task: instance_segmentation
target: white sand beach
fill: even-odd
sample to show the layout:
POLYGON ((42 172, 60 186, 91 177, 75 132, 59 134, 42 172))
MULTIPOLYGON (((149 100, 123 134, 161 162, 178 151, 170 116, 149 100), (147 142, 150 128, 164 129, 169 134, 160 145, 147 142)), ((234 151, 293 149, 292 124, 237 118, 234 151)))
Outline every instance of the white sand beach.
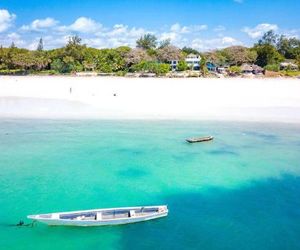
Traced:
POLYGON ((205 120, 236 120, 257 121, 300 122, 300 80, 294 79, 228 79, 208 79, 192 78, 180 79, 158 78, 132 78, 110 77, 78 77, 56 76, 24 76, 20 77, 2 76, 0 80, 0 117, 25 118, 46 118, 77 119, 86 118, 117 119, 182 119, 205 120))

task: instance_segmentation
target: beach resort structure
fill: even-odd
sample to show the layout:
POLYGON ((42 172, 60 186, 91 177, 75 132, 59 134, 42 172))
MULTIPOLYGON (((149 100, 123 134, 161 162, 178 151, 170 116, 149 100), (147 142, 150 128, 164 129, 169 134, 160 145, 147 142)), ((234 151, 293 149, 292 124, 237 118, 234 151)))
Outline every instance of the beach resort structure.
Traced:
MULTIPOLYGON (((198 70, 200 69, 200 65, 201 57, 198 55, 193 54, 189 54, 185 59, 186 64, 187 64, 189 69, 192 70, 198 70)), ((169 62, 171 66, 171 70, 176 72, 179 61, 179 60, 173 60, 169 61, 169 62)))
POLYGON ((210 62, 207 62, 206 65, 208 71, 215 72, 217 71, 217 67, 214 63, 210 62))
POLYGON ((200 68, 200 63, 201 59, 200 55, 190 54, 186 57, 185 61, 191 70, 199 70, 200 68))
POLYGON ((171 69, 172 71, 176 71, 177 70, 177 66, 179 62, 178 60, 172 60, 168 63, 170 63, 171 69))
POLYGON ((257 65, 255 65, 243 64, 241 67, 241 73, 246 74, 263 74, 264 70, 264 69, 257 65))

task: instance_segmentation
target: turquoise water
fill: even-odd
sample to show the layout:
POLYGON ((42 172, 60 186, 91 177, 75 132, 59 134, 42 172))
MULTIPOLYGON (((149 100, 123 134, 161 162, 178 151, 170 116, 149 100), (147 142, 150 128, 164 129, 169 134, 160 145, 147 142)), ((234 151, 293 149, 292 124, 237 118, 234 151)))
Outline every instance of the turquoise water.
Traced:
POLYGON ((300 249, 300 125, 218 122, 192 122, 172 121, 164 122, 126 121, 62 121, 40 120, 1 120, 0 121, 0 249, 300 249), (20 228, 10 226, 29 214, 108 207, 145 205, 168 204, 170 212, 168 218, 124 226, 89 228, 76 228, 50 227, 40 224, 32 228, 20 228), (184 138, 196 135, 213 135, 217 138, 212 142, 200 144, 186 144, 184 138))

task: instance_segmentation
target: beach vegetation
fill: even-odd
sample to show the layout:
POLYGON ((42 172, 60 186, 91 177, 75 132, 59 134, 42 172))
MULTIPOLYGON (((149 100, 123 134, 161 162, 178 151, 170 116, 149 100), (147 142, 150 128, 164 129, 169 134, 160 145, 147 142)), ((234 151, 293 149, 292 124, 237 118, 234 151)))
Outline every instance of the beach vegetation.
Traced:
POLYGON ((37 47, 37 51, 43 51, 44 46, 43 45, 43 40, 41 37, 40 39, 37 47))
MULTIPOLYGON (((200 55, 201 60, 197 69, 199 75, 205 76, 207 72, 205 60, 215 66, 227 68, 231 66, 229 72, 240 73, 239 67, 245 64, 253 65, 254 64, 264 68, 268 71, 279 72, 279 67, 282 62, 288 63, 300 66, 300 40, 294 37, 279 36, 273 31, 267 31, 257 42, 251 49, 243 46, 233 46, 204 53, 201 53, 193 48, 189 47, 184 47, 181 49, 171 44, 170 39, 160 41, 152 34, 146 34, 140 37, 136 42, 136 48, 131 48, 127 46, 123 46, 116 48, 97 49, 89 47, 84 44, 79 36, 71 36, 64 47, 50 50, 44 50, 44 42, 41 37, 38 43, 36 50, 30 50, 21 48, 17 48, 13 41, 9 48, 0 47, 0 74, 8 74, 11 70, 12 74, 27 72, 26 73, 50 72, 60 74, 68 74, 82 71, 91 72, 113 73, 122 75, 128 72, 148 72, 162 75, 169 72, 172 64, 172 69, 179 71, 193 70, 191 65, 190 69, 185 61, 187 56, 191 54, 200 55)), ((285 68, 286 73, 292 71, 288 68, 285 68)), ((284 75, 292 75, 292 73, 287 73, 284 75)), ((298 70, 294 66, 293 71, 298 70)))
POLYGON ((109 73, 116 72, 122 70, 124 70, 126 65, 126 61, 125 60, 117 50, 113 49, 103 49, 98 51, 98 55, 96 61, 97 65, 96 67, 100 72, 109 73))
POLYGON ((120 70, 122 71, 118 71, 114 74, 117 76, 121 76, 119 77, 127 76, 125 75, 129 72, 126 70, 120 70))
POLYGON ((270 71, 279 72, 280 68, 279 64, 271 64, 267 65, 263 68, 266 70, 270 71))
POLYGON ((257 54, 256 64, 262 67, 265 67, 266 65, 279 64, 279 63, 284 61, 284 57, 279 53, 274 45, 268 44, 256 44, 254 48, 257 54))
POLYGON ((157 50, 157 58, 160 62, 167 63, 170 61, 175 60, 179 61, 184 59, 184 57, 181 50, 175 46, 169 45, 167 46, 166 46, 157 50))
POLYGON ((283 74, 282 75, 290 77, 296 77, 300 76, 300 71, 295 71, 285 70, 283 71, 279 71, 283 74))
POLYGON ((154 35, 149 33, 142 36, 136 41, 137 47, 137 48, 146 49, 144 50, 153 49, 157 47, 157 37, 154 35))
POLYGON ((299 71, 300 69, 300 56, 299 54, 296 58, 296 63, 298 66, 299 71))
POLYGON ((62 63, 61 59, 54 59, 51 64, 50 67, 51 70, 61 73, 65 72, 64 71, 63 67, 64 67, 63 63, 62 63))
POLYGON ((126 54, 125 59, 126 66, 129 68, 133 65, 137 64, 143 61, 152 61, 153 59, 144 49, 136 48, 134 48, 126 54))
POLYGON ((221 56, 226 59, 225 60, 226 63, 232 66, 234 65, 237 66, 241 66, 241 65, 246 63, 251 64, 255 62, 257 58, 257 52, 248 48, 241 46, 233 46, 231 47, 225 48, 224 50, 220 52, 220 56, 221 56))
POLYGON ((166 39, 159 42, 159 49, 162 49, 166 47, 171 45, 171 39, 166 39))
POLYGON ((224 50, 216 50, 214 51, 205 53, 202 55, 206 57, 208 61, 212 62, 217 65, 222 66, 228 65, 228 63, 229 59, 227 58, 225 52, 224 54, 224 50))
POLYGON ((149 49, 146 50, 146 51, 149 56, 153 59, 156 59, 158 54, 157 50, 153 48, 149 49))
POLYGON ((300 40, 294 37, 290 38, 288 38, 282 35, 279 39, 277 43, 277 48, 279 53, 282 55, 287 59, 297 59, 300 55, 300 40))
POLYGON ((178 63, 177 68, 178 71, 184 71, 188 70, 189 66, 188 65, 184 60, 180 60, 178 63))
POLYGON ((0 75, 25 75, 28 73, 24 70, 16 69, 0 69, 0 75))
POLYGON ((204 77, 206 76, 208 72, 207 65, 207 60, 205 56, 202 56, 200 62, 200 66, 199 64, 200 68, 200 72, 204 77))
POLYGON ((12 42, 9 48, 13 49, 16 48, 17 48, 14 42, 12 42))
POLYGON ((183 53, 185 53, 185 55, 192 54, 198 55, 201 53, 199 51, 190 47, 183 47, 182 50, 183 53))
POLYGON ((125 57, 126 57, 126 56, 131 50, 131 48, 127 46, 119 46, 121 47, 117 47, 115 50, 121 55, 119 56, 125 57))
POLYGON ((236 75, 241 74, 242 71, 240 66, 231 66, 229 69, 230 72, 234 74, 238 74, 236 75))
POLYGON ((259 38, 258 45, 271 45, 276 46, 276 45, 278 41, 279 37, 274 31, 275 30, 270 30, 266 32, 265 32, 262 37, 260 40, 259 38))
POLYGON ((170 71, 170 65, 168 64, 156 62, 142 61, 141 62, 137 64, 132 66, 131 69, 132 72, 137 72, 150 73, 154 73, 159 76, 162 75, 164 75, 170 71))

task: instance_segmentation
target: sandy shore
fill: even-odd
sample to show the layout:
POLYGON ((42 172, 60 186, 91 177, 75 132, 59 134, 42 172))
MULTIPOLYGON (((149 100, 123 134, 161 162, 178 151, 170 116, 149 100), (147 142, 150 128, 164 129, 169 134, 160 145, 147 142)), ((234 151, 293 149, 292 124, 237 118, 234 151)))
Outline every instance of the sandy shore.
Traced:
POLYGON ((97 77, 67 77, 47 76, 43 77, 33 76, 20 77, 2 76, 0 80, 0 117, 51 118, 92 118, 115 119, 192 119, 199 120, 203 119, 220 120, 274 121, 283 122, 300 122, 300 80, 292 79, 199 79, 131 78, 97 77))

